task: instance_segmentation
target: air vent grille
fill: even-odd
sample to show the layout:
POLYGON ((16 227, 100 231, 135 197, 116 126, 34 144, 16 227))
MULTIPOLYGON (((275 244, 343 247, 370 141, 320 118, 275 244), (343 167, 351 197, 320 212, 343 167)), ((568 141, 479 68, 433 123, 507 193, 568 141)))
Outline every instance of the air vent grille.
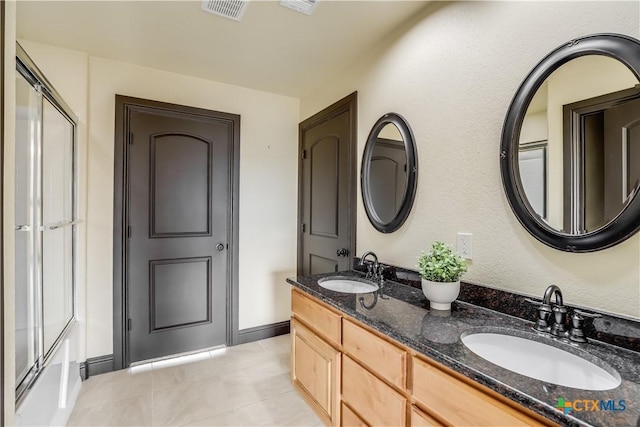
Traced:
POLYGON ((238 21, 240 21, 248 5, 249 1, 235 0, 202 0, 202 10, 221 16, 238 21))
POLYGON ((294 10, 307 15, 311 15, 315 9, 319 0, 281 0, 280 5, 294 10))

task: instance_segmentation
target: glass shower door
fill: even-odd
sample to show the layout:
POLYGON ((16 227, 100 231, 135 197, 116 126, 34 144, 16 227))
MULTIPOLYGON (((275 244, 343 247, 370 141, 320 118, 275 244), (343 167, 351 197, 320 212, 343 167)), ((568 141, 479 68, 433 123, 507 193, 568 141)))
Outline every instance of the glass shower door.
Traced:
POLYGON ((15 264, 16 284, 15 307, 16 326, 15 330, 16 394, 19 403, 37 379, 51 363, 57 350, 71 329, 74 321, 75 289, 74 283, 75 249, 75 132, 76 126, 72 112, 18 45, 16 89, 15 200, 15 264))
POLYGON ((74 129, 72 123, 54 106, 45 98, 43 104, 42 151, 42 206, 43 222, 42 245, 43 338, 44 354, 48 353, 73 317, 73 227, 74 223, 73 188, 73 153, 74 129))
POLYGON ((39 306, 33 302, 38 301, 38 275, 37 262, 39 249, 38 234, 39 213, 38 204, 38 163, 39 155, 40 123, 42 115, 42 95, 19 73, 16 80, 16 125, 15 178, 15 278, 15 311, 16 385, 20 386, 34 370, 39 354, 39 330, 37 326, 39 322, 39 306))

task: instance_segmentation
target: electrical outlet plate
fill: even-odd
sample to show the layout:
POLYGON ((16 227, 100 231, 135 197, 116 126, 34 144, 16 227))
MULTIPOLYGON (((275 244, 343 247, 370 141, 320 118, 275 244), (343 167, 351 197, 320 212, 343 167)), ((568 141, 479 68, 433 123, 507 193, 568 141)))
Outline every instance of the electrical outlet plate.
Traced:
POLYGON ((468 260, 472 259, 472 233, 457 233, 457 251, 461 257, 468 260))

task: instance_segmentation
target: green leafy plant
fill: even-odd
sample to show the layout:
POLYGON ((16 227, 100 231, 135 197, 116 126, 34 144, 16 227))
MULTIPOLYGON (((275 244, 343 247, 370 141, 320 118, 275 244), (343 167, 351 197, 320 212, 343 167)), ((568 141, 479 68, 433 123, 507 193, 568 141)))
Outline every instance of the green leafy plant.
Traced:
POLYGON ((423 279, 435 282, 457 282, 460 278, 467 270, 467 263, 458 254, 454 252, 452 248, 440 241, 435 241, 432 246, 431 251, 427 253, 423 252, 418 259, 418 266, 420 275, 423 279))

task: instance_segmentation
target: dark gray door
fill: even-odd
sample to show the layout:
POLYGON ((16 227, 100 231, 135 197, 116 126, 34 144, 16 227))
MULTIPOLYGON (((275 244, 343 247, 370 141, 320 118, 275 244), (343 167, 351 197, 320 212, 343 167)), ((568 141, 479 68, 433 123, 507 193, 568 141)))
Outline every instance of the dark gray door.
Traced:
POLYGON ((298 272, 305 275, 349 270, 353 248, 352 232, 355 225, 353 215, 355 208, 354 185, 354 162, 355 138, 353 133, 355 116, 355 94, 322 112, 301 124, 301 138, 302 158, 300 178, 301 222, 301 236, 298 249, 299 253, 298 272))
POLYGON ((640 99, 635 99, 608 109, 604 112, 605 157, 604 165, 605 171, 605 216, 607 220, 613 219, 621 210, 626 203, 629 194, 634 189, 640 178, 640 99))
POLYGON ((233 128, 229 121, 217 121, 187 114, 165 112, 161 110, 148 109, 132 112, 129 118, 129 129, 132 142, 129 147, 129 234, 127 299, 130 328, 128 335, 129 363, 224 344, 226 340, 226 300, 229 185, 229 159, 233 128))

